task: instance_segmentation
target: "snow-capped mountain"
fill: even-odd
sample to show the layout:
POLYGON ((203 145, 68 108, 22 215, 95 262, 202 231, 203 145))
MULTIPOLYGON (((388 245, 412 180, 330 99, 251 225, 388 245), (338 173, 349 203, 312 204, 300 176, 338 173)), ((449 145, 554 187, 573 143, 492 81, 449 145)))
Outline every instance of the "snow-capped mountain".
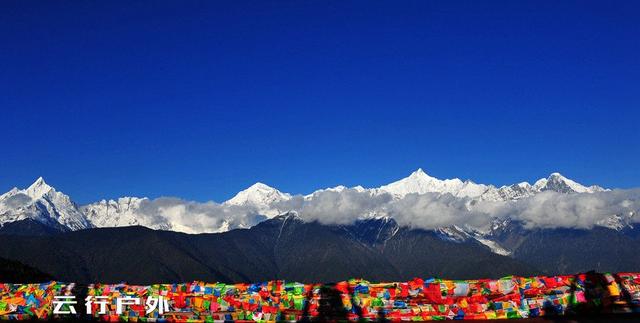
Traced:
MULTIPOLYGON (((537 181, 532 185, 526 182, 499 187, 456 178, 442 180, 428 175, 423 169, 418 169, 405 178, 377 188, 351 187, 339 186, 317 190, 304 196, 285 193, 262 183, 257 183, 238 193, 230 199, 220 204, 213 202, 201 203, 168 198, 162 201, 135 197, 125 197, 114 200, 104 200, 79 207, 66 195, 57 191, 39 178, 27 189, 21 190, 15 188, 0 196, 0 224, 26 219, 33 219, 45 224, 60 225, 72 230, 94 227, 115 227, 139 225, 155 229, 170 230, 190 233, 213 232, 222 232, 237 228, 248 228, 266 219, 291 211, 301 211, 308 204, 330 192, 343 195, 347 189, 349 194, 360 194, 359 199, 374 199, 389 194, 393 201, 400 201, 409 195, 435 194, 441 196, 451 195, 454 199, 461 199, 465 204, 464 210, 470 210, 474 203, 483 201, 512 202, 528 198, 545 191, 550 191, 566 194, 578 194, 602 192, 607 190, 598 186, 585 186, 556 173, 537 181)), ((471 237, 479 238, 481 233, 474 228, 444 227, 439 229, 440 234, 454 240, 471 237)), ((628 226, 633 216, 610 214, 610 218, 601 220, 595 224, 619 230, 628 226)), ((362 218, 373 218, 389 216, 385 209, 370 209, 361 213, 362 218)), ((348 206, 344 200, 342 206, 348 206)), ((330 207, 326 212, 332 212, 330 207)))
POLYGON ((636 216, 636 212, 630 212, 623 214, 618 214, 612 215, 605 219, 598 221, 597 224, 599 226, 606 227, 614 230, 619 231, 626 229, 633 229, 634 227, 632 219, 636 216))
POLYGON ((387 185, 383 185, 375 190, 388 193, 397 198, 402 198, 408 194, 443 193, 449 193, 457 197, 477 197, 481 195, 493 186, 481 184, 477 184, 469 180, 463 181, 457 178, 441 180, 430 176, 424 172, 420 167, 407 177, 387 185))
POLYGON ((91 223, 67 195, 57 191, 46 183, 41 176, 31 185, 26 189, 22 190, 15 188, 0 196, 0 225, 21 220, 30 219, 54 226, 62 226, 74 230, 84 229, 92 227, 91 223))
MULTIPOLYGON (((144 223, 143 218, 139 216, 140 208, 143 202, 147 202, 149 198, 123 197, 116 200, 102 200, 98 202, 87 205, 81 207, 81 210, 90 222, 97 227, 116 227, 137 225, 141 225, 151 227, 152 225, 148 223, 144 223)), ((156 229, 169 229, 165 227, 159 227, 156 229)))
POLYGON ((359 185, 354 187, 349 188, 345 186, 341 185, 337 185, 339 186, 322 189, 317 190, 311 193, 304 196, 304 200, 309 201, 317 197, 319 194, 327 192, 332 192, 339 193, 343 192, 348 189, 350 189, 360 193, 365 192, 373 193, 373 191, 372 190, 368 190, 363 187, 359 185))
POLYGON ((82 211, 90 222, 97 227, 117 227, 139 225, 158 230, 166 230, 190 233, 204 233, 223 232, 239 228, 248 228, 268 218, 272 218, 289 210, 279 208, 279 203, 288 201, 292 196, 261 183, 257 183, 240 192, 229 200, 220 204, 212 202, 203 203, 191 202, 184 204, 182 200, 171 198, 165 198, 161 204, 157 199, 154 204, 149 198, 125 197, 114 200, 103 200, 80 207, 82 211), (208 215, 212 212, 216 214, 215 219, 208 215))
POLYGON ((596 185, 591 186, 587 187, 563 176, 559 173, 556 172, 551 174, 548 178, 544 179, 537 180, 531 188, 534 192, 551 191, 562 193, 592 193, 605 191, 607 190, 596 185))
POLYGON ((289 210, 278 208, 278 204, 289 200, 293 197, 289 194, 280 192, 280 191, 265 184, 258 182, 248 188, 238 193, 232 198, 223 203, 223 205, 232 206, 240 206, 254 208, 257 212, 259 214, 272 218, 289 210))
POLYGON ((493 185, 479 184, 469 180, 463 181, 457 178, 441 180, 430 176, 420 168, 407 177, 392 183, 373 189, 376 193, 385 192, 390 194, 396 198, 402 198, 409 194, 414 194, 437 193, 444 194, 448 193, 458 197, 465 197, 482 200, 493 201, 507 201, 516 200, 534 195, 544 191, 554 191, 560 193, 592 193, 606 191, 606 189, 596 185, 587 187, 567 178, 556 172, 552 173, 548 178, 541 178, 532 185, 527 182, 523 182, 511 185, 507 185, 497 188, 493 185))
POLYGON ((497 201, 501 201, 516 200, 534 195, 537 192, 533 190, 531 185, 527 181, 507 186, 503 186, 497 189, 489 190, 482 195, 482 200, 497 201))
POLYGON ((532 196, 543 191, 552 191, 560 193, 593 193, 606 191, 608 190, 596 185, 587 187, 563 176, 560 173, 554 172, 547 178, 542 178, 538 180, 532 185, 527 182, 523 182, 498 188, 490 187, 480 196, 480 199, 490 201, 513 201, 532 196))

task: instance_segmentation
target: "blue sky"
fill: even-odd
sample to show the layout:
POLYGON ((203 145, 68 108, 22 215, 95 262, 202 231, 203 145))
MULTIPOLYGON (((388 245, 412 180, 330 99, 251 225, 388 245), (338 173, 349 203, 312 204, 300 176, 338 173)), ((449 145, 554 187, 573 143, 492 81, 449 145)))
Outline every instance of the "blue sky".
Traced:
POLYGON ((301 193, 339 184, 377 186, 405 176, 420 166, 437 178, 455 177, 499 185, 540 178, 555 170, 582 183, 624 188, 640 186, 640 111, 640 6, 637 2, 475 1, 326 1, 202 1, 105 2, 1 1, 0 6, 0 92, 2 156, 0 160, 0 190, 25 186, 40 176, 81 203, 121 196, 176 196, 201 201, 222 201, 258 180, 288 192, 301 193))

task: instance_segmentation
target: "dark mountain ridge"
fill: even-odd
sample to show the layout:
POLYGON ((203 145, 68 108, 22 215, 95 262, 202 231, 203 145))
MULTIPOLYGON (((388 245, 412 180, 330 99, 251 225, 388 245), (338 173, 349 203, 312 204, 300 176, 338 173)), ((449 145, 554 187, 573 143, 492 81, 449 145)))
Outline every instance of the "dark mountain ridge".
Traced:
POLYGON ((636 256, 640 248, 640 228, 627 228, 620 231, 604 227, 595 227, 591 229, 570 229, 566 228, 528 229, 521 223, 512 221, 492 234, 491 239, 512 252, 512 256, 544 270, 550 274, 568 274, 593 270, 600 272, 615 272, 640 271, 640 257, 636 256))
POLYGON ((0 258, 0 282, 5 283, 37 283, 51 281, 53 277, 36 269, 16 261, 0 258))
POLYGON ((387 219, 367 221, 350 226, 326 226, 315 222, 307 223, 290 214, 263 222, 250 229, 233 230, 225 233, 192 235, 167 231, 156 231, 142 227, 100 228, 35 236, 17 235, 5 230, 0 230, 3 242, 0 246, 0 257, 17 260, 49 273, 60 280, 79 282, 126 282, 140 284, 197 280, 233 282, 250 282, 280 279, 308 282, 329 282, 359 277, 374 281, 405 280, 415 277, 436 276, 454 278, 498 277, 513 274, 528 275, 537 271, 517 260, 492 253, 486 247, 474 242, 455 243, 441 239, 433 232, 398 227, 395 221, 387 219), (366 230, 379 230, 375 237, 366 230))
POLYGON ((143 227, 97 228, 75 231, 58 231, 36 221, 26 220, 7 224, 0 228, 0 257, 17 261, 47 273, 60 280, 78 282, 125 282, 141 284, 198 280, 232 282, 250 282, 280 279, 308 282, 332 282, 356 277, 376 281, 393 281, 432 276, 458 279, 475 278, 494 278, 511 275, 569 274, 593 270, 616 272, 640 270, 640 257, 636 256, 640 243, 639 229, 629 228, 620 231, 599 227, 588 230, 564 229, 529 229, 517 222, 508 223, 491 234, 491 239, 512 252, 510 257, 498 255, 474 238, 461 241, 443 239, 441 232, 401 227, 391 218, 359 221, 351 225, 325 225, 315 222, 305 222, 294 214, 287 214, 263 222, 249 229, 239 229, 217 234, 191 234, 154 230, 143 227))

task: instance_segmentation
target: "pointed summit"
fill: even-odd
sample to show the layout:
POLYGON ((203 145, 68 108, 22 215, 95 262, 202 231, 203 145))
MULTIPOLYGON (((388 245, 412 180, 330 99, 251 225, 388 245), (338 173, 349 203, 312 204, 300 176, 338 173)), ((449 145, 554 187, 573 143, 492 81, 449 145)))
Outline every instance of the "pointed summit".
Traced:
POLYGON ((43 177, 39 177, 39 178, 25 190, 25 194, 26 194, 31 197, 31 198, 36 199, 40 198, 47 193, 52 190, 55 190, 44 181, 43 177))
POLYGON ((256 183, 252 185, 246 189, 244 190, 247 191, 266 190, 276 190, 275 188, 271 187, 270 186, 260 182, 256 182, 256 183))
POLYGON ((256 183, 243 190, 238 193, 231 199, 226 202, 241 202, 263 196, 276 195, 289 195, 283 193, 276 189, 266 184, 260 182, 256 182, 256 183))
POLYGON ((282 213, 281 210, 273 208, 272 205, 291 199, 291 194, 280 192, 280 191, 261 182, 257 182, 246 189, 238 193, 232 198, 222 204, 229 205, 248 206, 256 209, 260 214, 272 217, 282 213))
POLYGON ((422 168, 418 168, 418 169, 410 174, 408 178, 421 179, 423 179, 432 180, 437 178, 432 177, 425 172, 422 168))
POLYGON ((423 194, 432 192, 441 193, 450 193, 456 195, 460 192, 464 185, 464 183, 458 178, 442 180, 428 175, 422 168, 419 168, 407 177, 386 185, 380 187, 378 190, 389 193, 397 198, 401 198, 408 194, 423 194))
POLYGON ((46 183, 41 175, 40 177, 38 177, 30 187, 45 185, 46 185, 46 183))
POLYGON ((48 226, 52 226, 56 227, 61 225, 71 230, 77 230, 93 227, 74 202, 68 196, 61 192, 56 191, 52 186, 48 185, 42 177, 38 177, 27 189, 19 190, 14 189, 1 196, 8 197, 15 195, 23 195, 23 197, 10 204, 6 204, 0 203, 0 224, 27 219, 35 220, 48 226), (30 198, 23 198, 27 196, 30 198))
POLYGON ((561 193, 592 193, 606 190, 598 186, 587 187, 568 178, 564 176, 558 172, 552 172, 547 179, 543 178, 535 182, 533 186, 533 190, 538 192, 545 191, 553 191, 561 193))

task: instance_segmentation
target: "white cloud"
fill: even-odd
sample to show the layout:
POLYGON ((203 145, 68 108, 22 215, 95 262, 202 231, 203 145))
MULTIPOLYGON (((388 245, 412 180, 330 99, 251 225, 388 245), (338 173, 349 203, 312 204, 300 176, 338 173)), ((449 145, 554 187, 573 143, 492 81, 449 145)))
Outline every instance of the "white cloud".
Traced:
MULTIPOLYGON (((318 193, 312 200, 304 202, 299 210, 303 218, 327 224, 347 224, 370 215, 391 216, 400 224, 419 228, 428 229, 454 225, 467 225, 478 228, 486 227, 493 218, 508 218, 521 221, 529 228, 573 228, 590 229, 597 223, 614 215, 622 215, 637 214, 640 209, 640 189, 605 191, 607 192, 567 194, 548 191, 515 201, 502 202, 482 201, 457 197, 450 194, 429 193, 425 194, 410 194, 399 200, 394 200, 387 194, 371 196, 369 192, 359 192, 351 189, 340 192, 330 191, 318 193)), ((637 215, 628 220, 634 222, 640 222, 637 215)))
POLYGON ((399 224, 426 229, 432 229, 440 227, 455 225, 469 225, 475 227, 481 227, 487 225, 490 220, 489 216, 473 207, 474 201, 468 198, 459 198, 449 194, 428 193, 423 195, 410 194, 399 200, 392 203, 390 207, 391 211, 390 214, 399 224))
MULTIPOLYGON (((581 228, 586 229, 591 228, 599 221, 604 220, 614 215, 627 215, 631 212, 637 213, 640 208, 640 188, 631 190, 616 190, 596 193, 566 194, 551 192, 543 192, 515 203, 508 203, 496 209, 494 214, 501 217, 510 217, 524 222, 527 227, 550 228, 562 227, 567 228, 581 228)), ((640 221, 637 217, 630 219, 633 223, 640 221)))
POLYGON ((339 192, 337 191, 325 191, 315 194, 312 199, 303 202, 302 207, 298 209, 299 212, 304 219, 317 221, 324 224, 349 224, 360 218, 364 217, 374 212, 381 214, 385 213, 388 205, 393 198, 388 194, 372 195, 368 192, 364 192, 354 189, 345 189, 339 192))
POLYGON ((147 200, 142 203, 136 215, 141 225, 161 229, 167 229, 191 233, 215 232, 222 231, 231 228, 248 228, 266 219, 266 217, 257 213, 257 211, 251 208, 236 206, 226 206, 213 202, 202 203, 174 198, 165 198, 151 200, 147 200))
MULTIPOLYGON (((324 224, 349 224, 359 219, 372 216, 391 216, 401 225, 430 229, 453 225, 467 225, 478 228, 485 228, 493 218, 509 218, 522 221, 528 228, 591 228, 598 222, 616 214, 628 214, 640 211, 640 189, 628 190, 617 190, 595 193, 564 194, 548 191, 539 193, 535 196, 507 202, 491 202, 455 197, 450 194, 429 193, 425 194, 409 194, 401 199, 393 199, 391 195, 385 193, 375 194, 371 192, 352 189, 346 189, 341 191, 324 191, 316 193, 310 198, 295 196, 289 200, 271 206, 280 210, 293 210, 298 212, 302 218, 308 221, 317 221, 324 224)), ((266 219, 253 207, 226 205, 210 202, 202 203, 173 198, 159 198, 144 201, 136 213, 139 224, 154 228, 165 229, 194 233, 224 231, 235 228, 248 228, 266 219)), ((631 221, 640 222, 637 215, 631 221)))

